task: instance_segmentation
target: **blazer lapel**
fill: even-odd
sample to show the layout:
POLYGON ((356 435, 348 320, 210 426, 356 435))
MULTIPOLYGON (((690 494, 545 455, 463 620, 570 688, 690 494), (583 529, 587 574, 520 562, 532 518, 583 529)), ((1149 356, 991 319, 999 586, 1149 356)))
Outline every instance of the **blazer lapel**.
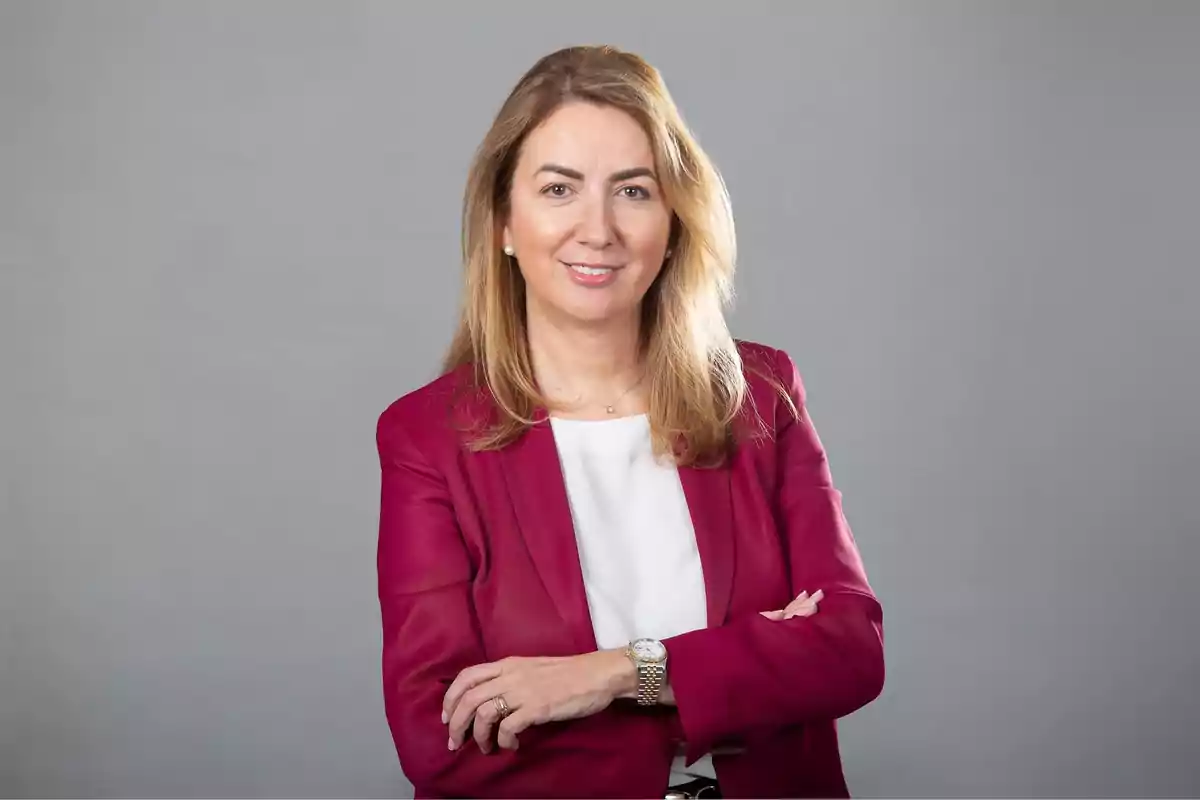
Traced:
POLYGON ((729 469, 724 467, 707 469, 680 466, 679 473, 694 527, 705 581, 707 601, 707 620, 710 627, 720 626, 725 622, 731 595, 735 553, 729 469))
POLYGON ((501 450, 504 455, 504 476, 520 529, 535 567, 550 597, 581 652, 595 651, 597 646, 584 586, 572 515, 553 433, 544 415, 539 415, 538 422, 517 440, 501 450))

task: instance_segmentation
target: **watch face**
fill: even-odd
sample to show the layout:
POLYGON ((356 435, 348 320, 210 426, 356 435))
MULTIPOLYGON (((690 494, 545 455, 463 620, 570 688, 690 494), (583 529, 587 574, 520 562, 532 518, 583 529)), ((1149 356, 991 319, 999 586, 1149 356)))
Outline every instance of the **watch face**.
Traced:
POLYGON ((652 639, 639 639, 632 643, 631 648, 634 654, 638 659, 650 661, 660 661, 664 659, 666 655, 666 650, 664 645, 659 641, 652 639))

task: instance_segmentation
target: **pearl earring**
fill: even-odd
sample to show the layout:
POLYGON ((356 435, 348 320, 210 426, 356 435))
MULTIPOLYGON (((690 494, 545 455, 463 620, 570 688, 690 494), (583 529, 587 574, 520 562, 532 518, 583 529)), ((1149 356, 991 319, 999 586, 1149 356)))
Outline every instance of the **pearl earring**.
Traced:
POLYGON ((503 247, 503 251, 507 256, 511 257, 515 255, 515 249, 510 245, 506 245, 503 247))

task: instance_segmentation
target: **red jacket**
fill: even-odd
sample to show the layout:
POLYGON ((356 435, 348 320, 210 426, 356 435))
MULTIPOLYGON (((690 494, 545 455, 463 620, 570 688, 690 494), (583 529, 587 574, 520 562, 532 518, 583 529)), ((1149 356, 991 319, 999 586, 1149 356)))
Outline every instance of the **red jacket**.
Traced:
POLYGON ((763 435, 742 442, 724 467, 679 469, 695 528, 707 592, 708 627, 667 639, 669 677, 678 707, 642 708, 623 700, 588 718, 535 726, 520 734, 521 748, 483 754, 471 740, 454 752, 447 750, 447 729, 440 719, 442 695, 461 668, 510 656, 564 656, 596 650, 567 497, 552 433, 544 422, 499 451, 469 452, 452 412, 484 407, 468 389, 469 370, 455 371, 394 402, 379 418, 377 440, 382 476, 378 571, 383 633, 383 685, 386 714, 403 770, 419 797, 662 797, 678 742, 686 740, 689 762, 721 744, 743 751, 713 758, 726 797, 847 796, 834 722, 878 697, 884 682, 882 611, 868 582, 822 447, 806 413, 801 378, 785 352, 741 342, 751 401, 765 425, 763 435), (783 607, 802 590, 825 592, 818 615, 769 621, 758 612, 783 607), (801 415, 794 417, 767 376, 786 388, 801 415))

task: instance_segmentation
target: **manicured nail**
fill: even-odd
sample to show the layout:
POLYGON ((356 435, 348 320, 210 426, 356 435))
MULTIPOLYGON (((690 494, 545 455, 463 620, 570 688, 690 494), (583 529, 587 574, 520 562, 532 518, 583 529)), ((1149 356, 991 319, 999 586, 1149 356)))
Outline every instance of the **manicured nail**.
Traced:
POLYGON ((453 738, 449 738, 451 739, 448 739, 448 749, 452 751, 455 750, 455 744, 453 738))
POLYGON ((448 722, 448 716, 447 714, 444 710, 441 715, 441 721, 444 725, 448 722))

